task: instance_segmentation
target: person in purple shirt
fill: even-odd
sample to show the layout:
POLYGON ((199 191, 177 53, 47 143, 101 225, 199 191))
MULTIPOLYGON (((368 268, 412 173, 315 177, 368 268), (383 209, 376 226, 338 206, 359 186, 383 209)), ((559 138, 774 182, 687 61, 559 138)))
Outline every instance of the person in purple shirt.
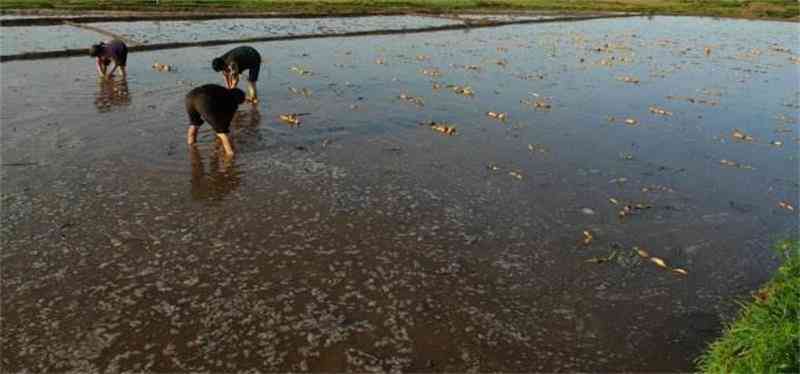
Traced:
POLYGON ((90 56, 95 57, 98 72, 102 77, 107 78, 112 77, 117 68, 121 69, 123 77, 127 77, 126 65, 128 49, 123 41, 116 39, 101 42, 92 46, 90 49, 90 56), (108 67, 113 60, 115 65, 111 71, 108 71, 108 67))

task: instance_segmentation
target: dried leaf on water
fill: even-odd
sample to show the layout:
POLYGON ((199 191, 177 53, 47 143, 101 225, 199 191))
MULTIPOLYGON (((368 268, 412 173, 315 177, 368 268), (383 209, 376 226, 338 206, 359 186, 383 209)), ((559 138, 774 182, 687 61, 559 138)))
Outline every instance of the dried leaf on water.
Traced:
POLYGON ((294 113, 288 113, 286 114, 281 114, 279 117, 282 121, 286 123, 291 125, 296 126, 300 124, 300 119, 298 114, 294 113))
POLYGON ((438 77, 442 75, 441 71, 439 69, 433 68, 435 69, 422 69, 422 71, 421 71, 423 75, 434 77, 438 77))
POLYGON ((584 237, 583 236, 582 243, 584 245, 588 245, 592 242, 594 238, 593 234, 589 231, 588 230, 584 230, 582 233, 584 237))
POLYGON ((404 93, 403 93, 398 97, 401 99, 407 102, 414 104, 418 106, 424 106, 424 100, 420 97, 408 95, 404 93))
POLYGON ((789 202, 785 201, 780 201, 778 204, 779 207, 785 209, 789 211, 794 211, 795 209, 789 202))
POLYGON ((507 118, 507 113, 502 112, 498 112, 490 111, 491 112, 487 112, 486 115, 491 118, 497 119, 503 121, 505 121, 507 118))
POLYGON ((654 106, 649 107, 649 109, 650 112, 655 114, 667 116, 671 116, 673 114, 670 112, 665 110, 665 109, 654 106))
POLYGON ((452 136, 456 134, 456 129, 454 126, 444 123, 431 122, 422 124, 427 125, 436 132, 437 131, 446 135, 452 136))
POLYGON ((154 63, 152 66, 153 69, 157 71, 164 72, 170 72, 175 70, 174 67, 168 64, 154 63))
POLYGON ((668 268, 668 267, 664 260, 660 258, 656 257, 650 257, 649 260, 658 266, 664 268, 668 268))
POLYGON ((735 139, 750 142, 754 141, 754 138, 751 136, 746 134, 740 130, 738 129, 734 129, 732 133, 732 137, 735 139))
POLYGON ((675 268, 671 269, 672 272, 683 275, 688 275, 688 272, 686 270, 679 268, 675 268))
POLYGON ((308 70, 298 66, 292 66, 291 68, 290 66, 290 71, 302 76, 309 76, 314 74, 311 70, 308 70))
POLYGON ((640 81, 639 79, 631 76, 620 76, 622 77, 617 77, 618 80, 628 83, 638 84, 640 81))
POLYGON ((474 91, 468 86, 464 86, 452 85, 454 86, 450 86, 450 87, 453 91, 454 92, 461 95, 470 97, 474 95, 474 91))

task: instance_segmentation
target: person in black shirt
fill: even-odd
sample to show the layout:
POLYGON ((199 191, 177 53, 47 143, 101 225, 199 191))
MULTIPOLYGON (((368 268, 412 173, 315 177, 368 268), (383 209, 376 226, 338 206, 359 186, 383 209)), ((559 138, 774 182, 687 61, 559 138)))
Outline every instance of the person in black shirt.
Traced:
POLYGON ((196 142, 198 127, 207 122, 214 129, 224 148, 227 155, 231 157, 234 153, 228 136, 230 124, 238 108, 245 100, 245 93, 236 87, 231 89, 215 84, 206 84, 190 91, 186 96, 185 103, 190 122, 190 126, 187 135, 187 144, 192 145, 196 142))
POLYGON ((250 95, 246 100, 256 103, 258 102, 256 86, 255 85, 260 71, 261 57, 257 50, 249 46, 241 46, 231 50, 218 58, 213 59, 212 64, 213 71, 222 72, 225 79, 226 85, 229 89, 235 88, 238 84, 239 80, 239 76, 244 70, 248 70, 249 74, 248 79, 248 90, 250 95))

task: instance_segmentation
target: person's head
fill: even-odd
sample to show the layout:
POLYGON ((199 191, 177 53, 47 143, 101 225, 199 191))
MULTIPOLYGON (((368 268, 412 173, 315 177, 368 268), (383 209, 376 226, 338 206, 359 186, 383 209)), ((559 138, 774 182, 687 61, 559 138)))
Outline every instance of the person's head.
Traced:
POLYGON ((223 59, 221 58, 216 58, 212 60, 212 67, 214 71, 219 72, 225 69, 225 63, 223 59))
POLYGON ((230 94, 237 104, 238 105, 239 105, 245 102, 245 92, 242 90, 238 88, 234 88, 230 90, 230 94))
POLYGON ((89 53, 91 57, 98 57, 103 51, 103 43, 99 43, 92 45, 89 50, 89 53))

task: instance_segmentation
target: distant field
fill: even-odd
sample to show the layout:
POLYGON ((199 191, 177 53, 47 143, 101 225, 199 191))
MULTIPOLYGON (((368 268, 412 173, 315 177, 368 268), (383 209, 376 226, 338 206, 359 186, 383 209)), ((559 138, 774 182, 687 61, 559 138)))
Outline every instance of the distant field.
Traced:
POLYGON ((415 11, 425 12, 532 10, 547 10, 571 12, 596 11, 625 11, 666 14, 702 15, 747 18, 760 18, 797 19, 800 15, 800 3, 796 0, 583 0, 382 0, 174 0, 101 0, 97 1, 83 0, 0 0, 0 9, 130 10, 158 10, 165 11, 176 10, 253 9, 261 11, 314 14, 393 12, 415 11))

